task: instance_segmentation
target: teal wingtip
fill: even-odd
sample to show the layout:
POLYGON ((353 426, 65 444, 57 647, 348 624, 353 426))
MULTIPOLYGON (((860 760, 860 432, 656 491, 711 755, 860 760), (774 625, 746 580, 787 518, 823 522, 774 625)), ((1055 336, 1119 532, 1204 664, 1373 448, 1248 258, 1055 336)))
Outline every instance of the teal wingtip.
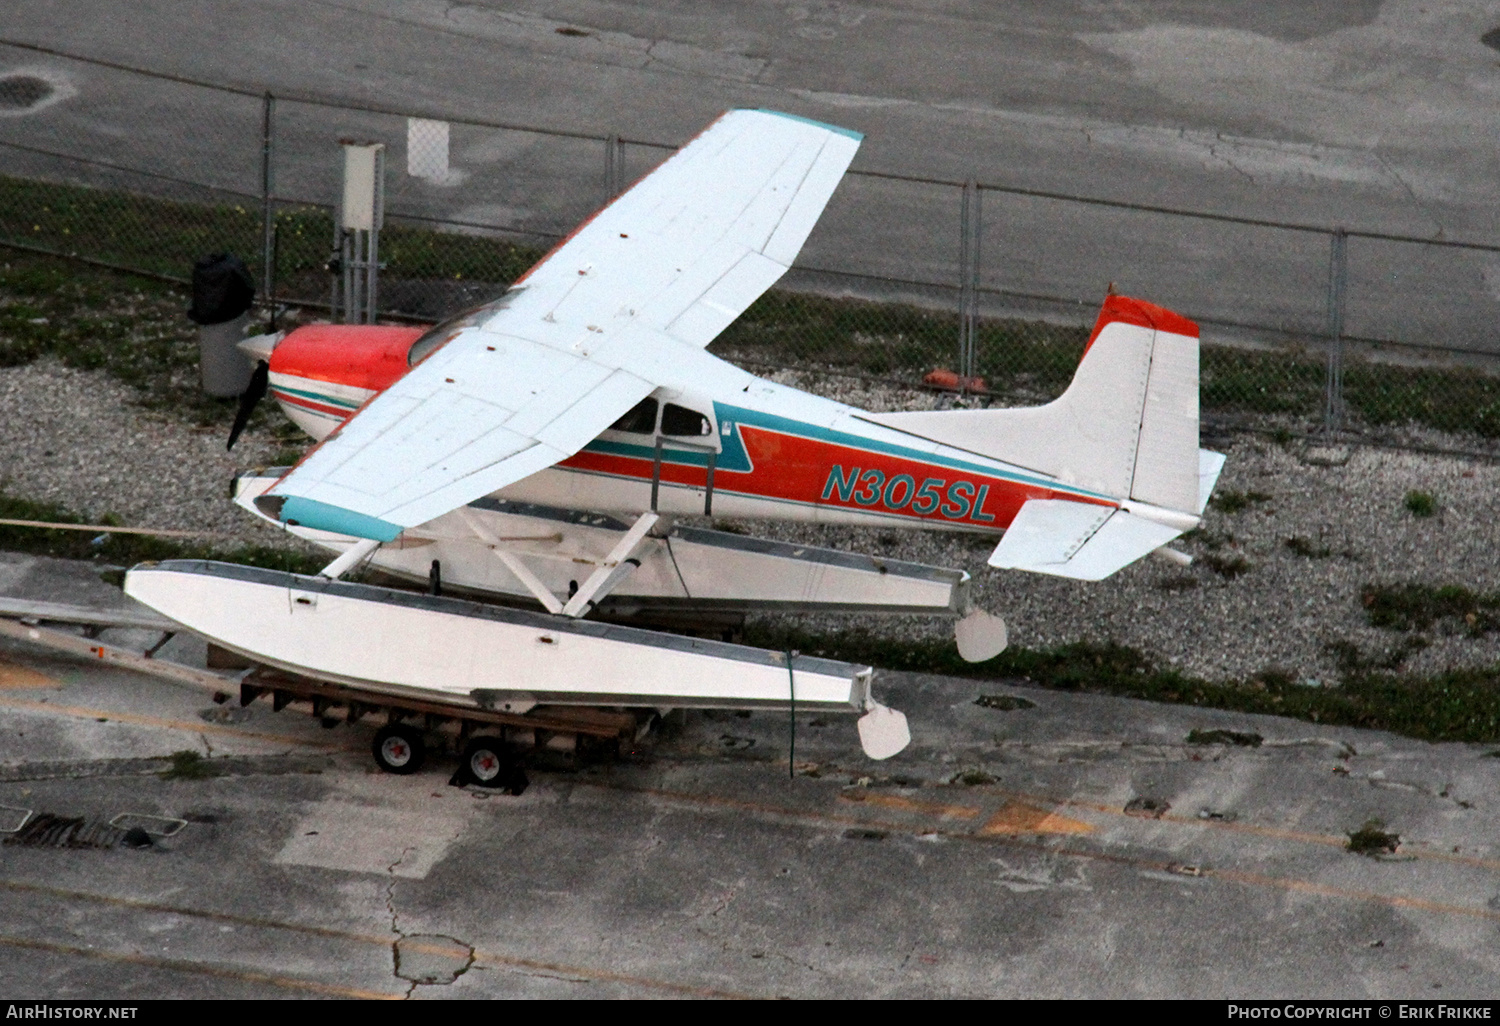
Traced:
POLYGON ((394 540, 404 529, 400 526, 378 518, 299 496, 287 497, 280 510, 280 519, 284 522, 326 531, 386 542, 394 540))
POLYGON ((859 142, 864 138, 863 133, 847 128, 822 122, 812 119, 779 111, 761 108, 759 112, 807 124, 845 136, 859 142))

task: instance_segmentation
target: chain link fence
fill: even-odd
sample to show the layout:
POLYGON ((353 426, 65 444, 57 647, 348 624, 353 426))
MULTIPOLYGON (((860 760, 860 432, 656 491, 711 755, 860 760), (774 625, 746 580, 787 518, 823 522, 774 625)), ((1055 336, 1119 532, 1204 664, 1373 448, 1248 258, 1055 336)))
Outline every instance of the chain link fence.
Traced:
MULTIPOLYGON (((1436 444, 1487 452, 1500 436, 1500 246, 1272 222, 1006 187, 1000 183, 944 181, 854 169, 844 180, 793 271, 714 342, 713 352, 755 368, 795 368, 917 385, 935 370, 992 403, 1037 403, 1055 397, 1070 379, 1107 284, 1177 310, 1203 325, 1202 403, 1208 422, 1297 433, 1332 430, 1405 444, 1436 444)), ((0 43, 0 244, 183 281, 201 255, 229 250, 247 261, 266 298, 327 310, 335 301, 342 141, 386 145, 379 303, 383 316, 429 321, 494 297, 579 222, 675 151, 664 143, 444 116, 441 110, 388 111, 315 97, 278 97, 0 43)))

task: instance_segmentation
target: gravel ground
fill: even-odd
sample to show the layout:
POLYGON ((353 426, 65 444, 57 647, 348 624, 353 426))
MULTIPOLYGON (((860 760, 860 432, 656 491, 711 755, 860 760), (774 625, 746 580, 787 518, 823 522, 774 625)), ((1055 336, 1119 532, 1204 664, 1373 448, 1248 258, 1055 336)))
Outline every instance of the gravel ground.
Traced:
POLYGON ((134 402, 136 391, 105 373, 73 370, 50 358, 25 365, 0 368, 0 489, 20 498, 59 504, 90 519, 114 512, 128 525, 224 532, 261 545, 301 545, 250 517, 227 500, 228 481, 238 470, 268 463, 280 447, 266 427, 247 430, 232 453, 226 452, 227 428, 197 428, 180 418, 144 409, 134 402))
MULTIPOLYGON (((1481 592, 1500 590, 1500 468, 1489 461, 1363 448, 1328 453, 1275 445, 1244 434, 1231 441, 1219 491, 1260 492, 1270 497, 1233 514, 1210 508, 1203 531, 1180 546, 1200 558, 1187 568, 1148 558, 1103 582, 1089 583, 989 570, 983 563, 992 543, 960 535, 756 524, 757 533, 965 568, 976 577, 976 601, 1007 619, 1015 645, 1042 647, 1083 640, 1127 644, 1188 672, 1217 681, 1277 668, 1304 680, 1333 680, 1338 670, 1327 644, 1348 641, 1374 657, 1394 649, 1401 637, 1366 626, 1359 594, 1366 583, 1460 584, 1481 592), (1432 493, 1440 504, 1436 516, 1417 519, 1404 508, 1403 499, 1412 488, 1432 493), (1207 565, 1209 557, 1243 557, 1250 568, 1230 579, 1207 565), (1285 545, 1295 536, 1328 555, 1302 556, 1285 545)), ((102 372, 82 372, 46 360, 0 370, 0 483, 12 495, 60 504, 91 518, 114 512, 127 524, 220 531, 263 545, 297 544, 238 510, 225 498, 226 483, 235 471, 268 462, 280 447, 267 428, 249 430, 231 455, 225 452, 223 431, 198 429, 181 419, 145 410, 132 403, 133 391, 102 372)), ((928 392, 787 372, 776 379, 872 409, 925 408, 939 401, 928 392)), ((1430 646, 1406 662, 1413 671, 1500 664, 1500 638, 1433 634, 1430 646)), ((894 617, 879 622, 881 629, 915 637, 948 635, 947 623, 894 617)), ((847 626, 848 618, 829 618, 800 625, 847 626)), ((1428 444, 1459 444, 1428 433, 1428 444)))

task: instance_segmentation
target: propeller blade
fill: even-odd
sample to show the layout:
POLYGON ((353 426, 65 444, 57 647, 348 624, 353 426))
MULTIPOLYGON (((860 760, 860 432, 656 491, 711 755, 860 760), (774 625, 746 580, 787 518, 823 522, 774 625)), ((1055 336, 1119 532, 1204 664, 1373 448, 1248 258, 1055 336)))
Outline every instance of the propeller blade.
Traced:
POLYGON ((268 389, 269 377, 269 363, 261 359, 257 364, 246 390, 241 394, 238 410, 229 437, 226 450, 231 450, 245 428, 256 406, 265 395, 268 389))

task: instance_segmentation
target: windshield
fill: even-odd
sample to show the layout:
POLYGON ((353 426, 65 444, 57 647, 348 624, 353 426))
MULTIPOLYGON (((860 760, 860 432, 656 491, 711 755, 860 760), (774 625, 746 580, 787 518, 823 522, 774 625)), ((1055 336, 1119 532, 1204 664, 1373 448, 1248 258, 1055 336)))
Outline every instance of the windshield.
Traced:
POLYGON ((408 366, 415 366, 463 330, 476 324, 485 319, 494 312, 495 304, 491 302, 479 306, 467 309, 435 325, 417 339, 408 351, 408 366))

